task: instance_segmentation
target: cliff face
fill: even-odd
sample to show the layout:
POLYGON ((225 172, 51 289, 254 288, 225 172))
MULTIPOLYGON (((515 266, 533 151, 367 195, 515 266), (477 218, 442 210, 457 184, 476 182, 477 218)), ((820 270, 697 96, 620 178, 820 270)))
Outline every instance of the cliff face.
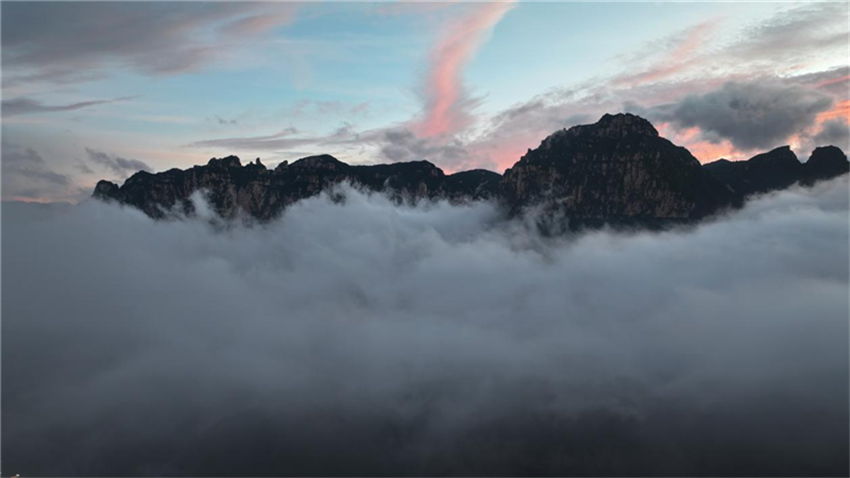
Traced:
POLYGON ((328 155, 311 156, 289 164, 285 162, 270 171, 258 160, 243 166, 236 156, 210 160, 207 165, 184 170, 175 169, 156 174, 139 171, 119 186, 106 180, 98 182, 93 196, 134 206, 155 218, 162 218, 175 208, 191 214, 190 195, 203 189, 213 209, 224 218, 235 218, 241 210, 262 221, 274 218, 292 203, 316 195, 340 182, 349 182, 366 190, 383 192, 395 200, 446 199, 457 202, 484 199, 498 199, 513 216, 533 208, 555 217, 569 220, 569 227, 609 223, 651 226, 694 221, 728 207, 740 206, 748 195, 785 188, 796 183, 806 185, 846 173, 850 164, 842 151, 834 146, 817 148, 807 162, 801 164, 787 145, 738 163, 722 160, 701 166, 688 150, 662 138, 648 121, 630 114, 604 115, 597 123, 561 130, 544 139, 538 148, 529 151, 502 176, 486 170, 474 170, 448 175, 430 162, 424 161, 368 166, 348 165, 328 155))
POLYGON ((271 171, 257 160, 244 166, 236 156, 210 160, 206 166, 196 166, 187 170, 174 169, 158 174, 140 172, 127 179, 122 187, 107 181, 99 181, 93 196, 135 206, 153 218, 163 218, 173 207, 189 213, 193 210, 189 198, 195 191, 204 190, 211 205, 219 215, 227 219, 236 217, 240 209, 261 220, 268 220, 278 215, 289 205, 300 200, 317 195, 332 186, 346 181, 372 191, 385 192, 397 201, 430 198, 444 198, 456 201, 495 198, 501 176, 495 173, 481 170, 445 175, 441 169, 426 161, 370 166, 351 166, 328 155, 306 157, 290 164, 284 162, 271 171))
POLYGON ((613 222, 624 222, 664 220, 683 221, 696 219, 737 203, 739 199, 729 187, 702 169, 699 162, 686 150, 661 137, 648 121, 630 114, 606 115, 596 124, 579 126, 557 132, 545 139, 537 149, 528 151, 514 166, 506 171, 501 184, 502 195, 515 213, 534 205, 579 221, 603 220, 613 222))

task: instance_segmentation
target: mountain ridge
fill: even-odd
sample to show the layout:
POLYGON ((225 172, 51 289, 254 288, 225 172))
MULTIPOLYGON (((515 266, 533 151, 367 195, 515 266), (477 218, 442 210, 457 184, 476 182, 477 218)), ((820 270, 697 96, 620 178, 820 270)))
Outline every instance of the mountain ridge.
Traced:
POLYGON ((530 149, 503 175, 483 169, 446 173, 428 160, 371 165, 350 165, 326 154, 305 157, 290 163, 285 161, 270 170, 257 159, 244 165, 237 156, 210 159, 206 165, 157 173, 137 172, 120 185, 104 180, 98 182, 92 196, 136 207, 155 219, 166 218, 173 209, 188 214, 195 212, 190 198, 195 191, 206 190, 211 207, 225 219, 235 218, 241 210, 262 221, 272 220, 297 201, 320 194, 336 184, 347 182, 366 190, 384 193, 398 203, 426 199, 446 199, 453 202, 496 200, 514 217, 532 208, 569 220, 571 227, 620 223, 650 226, 697 221, 725 209, 740 207, 749 196, 800 184, 805 186, 846 173, 850 165, 845 154, 836 146, 817 147, 807 162, 801 163, 787 145, 742 161, 719 160, 702 165, 688 150, 663 138, 649 121, 630 113, 606 114, 598 122, 559 130, 544 138, 536 149, 530 149))

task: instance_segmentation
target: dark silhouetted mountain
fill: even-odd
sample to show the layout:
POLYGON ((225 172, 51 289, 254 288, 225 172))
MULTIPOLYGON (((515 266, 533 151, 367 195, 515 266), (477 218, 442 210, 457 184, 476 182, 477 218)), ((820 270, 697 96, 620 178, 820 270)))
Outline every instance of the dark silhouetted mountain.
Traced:
POLYGON ((512 216, 531 210, 544 212, 543 218, 556 218, 572 228, 586 225, 627 224, 652 227, 694 221, 729 207, 739 207, 747 196, 788 187, 796 183, 807 185, 848 172, 848 163, 843 151, 833 146, 817 148, 807 163, 801 164, 787 145, 741 162, 721 160, 701 166, 688 150, 662 138, 648 121, 630 114, 605 115, 596 123, 558 131, 543 140, 538 148, 529 151, 503 175, 484 170, 466 171, 448 175, 428 160, 368 166, 349 165, 329 155, 312 156, 280 164, 271 171, 258 160, 243 166, 236 156, 210 160, 206 165, 183 170, 175 169, 156 174, 138 171, 120 186, 107 181, 98 182, 93 196, 135 206, 153 218, 162 218, 172 210, 193 213, 192 194, 203 190, 212 208, 224 218, 235 218, 241 210, 258 219, 268 221, 299 200, 315 196, 344 181, 365 190, 384 193, 397 202, 442 198, 455 202, 489 199, 498 200, 512 216))
POLYGON ((850 163, 844 153, 840 148, 833 146, 817 147, 812 153, 809 159, 803 165, 803 176, 800 182, 805 185, 810 185, 820 180, 829 179, 847 173, 850 169, 850 163))
POLYGON ((738 199, 730 188, 705 171, 687 149, 680 147, 661 137, 648 121, 630 114, 604 115, 596 124, 577 126, 557 132, 544 139, 537 149, 530 150, 511 168, 505 171, 501 192, 514 214, 531 206, 541 206, 546 210, 582 223, 606 222, 611 223, 652 223, 668 221, 687 221, 701 218, 723 208, 736 204, 738 199))
POLYGON ((807 163, 801 163, 789 146, 782 146, 769 152, 757 155, 745 161, 731 161, 724 159, 705 164, 703 168, 711 173, 734 190, 738 195, 745 197, 756 194, 784 189, 794 184, 811 185, 820 180, 832 178, 848 172, 850 165, 845 154, 838 147, 832 146, 816 148, 807 163))
POLYGON ((733 189, 737 193, 744 195, 760 193, 787 188, 798 181, 802 177, 803 166, 789 146, 783 146, 766 153, 760 154, 746 161, 729 161, 724 159, 704 165, 704 168, 733 189))
POLYGON ((278 215, 287 206, 297 201, 314 196, 339 183, 348 182, 367 190, 386 193, 396 201, 443 198, 455 201, 486 199, 494 198, 498 191, 500 175, 487 171, 470 171, 446 176, 442 170, 429 162, 423 161, 370 166, 351 166, 329 155, 320 155, 303 158, 292 163, 283 162, 273 170, 268 169, 258 160, 243 166, 236 155, 210 160, 206 166, 198 166, 185 170, 174 169, 158 174, 139 172, 128 178, 122 187, 107 181, 100 181, 95 188, 94 197, 110 199, 139 208, 153 218, 163 218, 174 208, 186 214, 194 210, 190 198, 196 191, 205 190, 207 200, 217 213, 225 218, 235 218, 240 209, 260 220, 268 220, 278 215))

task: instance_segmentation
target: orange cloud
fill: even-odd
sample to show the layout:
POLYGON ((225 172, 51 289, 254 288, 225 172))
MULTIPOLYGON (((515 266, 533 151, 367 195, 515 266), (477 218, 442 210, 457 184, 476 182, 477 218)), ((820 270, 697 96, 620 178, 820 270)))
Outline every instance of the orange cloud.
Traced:
POLYGON ((723 158, 732 160, 748 158, 747 154, 735 148, 728 140, 724 140, 718 143, 707 141, 702 139, 702 132, 699 127, 695 127, 679 130, 669 123, 666 122, 655 125, 661 136, 666 138, 675 144, 686 147, 701 163, 711 162, 723 158))
POLYGON ((844 76, 823 81, 815 86, 819 88, 843 82, 850 80, 850 75, 846 75, 844 76))
POLYGON ((839 118, 843 119, 849 123, 850 123, 850 100, 844 100, 837 103, 832 109, 819 114, 816 119, 818 125, 826 121, 839 118))
POLYGON ((713 143, 706 141, 699 141, 683 145, 702 163, 711 162, 723 158, 732 160, 741 159, 746 159, 746 155, 735 149, 729 141, 725 140, 720 143, 713 143))
POLYGON ((464 101, 462 89, 462 70, 471 59, 489 32, 514 5, 514 2, 499 2, 478 5, 465 17, 453 22, 442 32, 432 53, 432 63, 426 86, 427 101, 424 119, 413 128, 422 137, 433 137, 452 132, 466 125, 468 121, 468 112, 464 110, 464 101))

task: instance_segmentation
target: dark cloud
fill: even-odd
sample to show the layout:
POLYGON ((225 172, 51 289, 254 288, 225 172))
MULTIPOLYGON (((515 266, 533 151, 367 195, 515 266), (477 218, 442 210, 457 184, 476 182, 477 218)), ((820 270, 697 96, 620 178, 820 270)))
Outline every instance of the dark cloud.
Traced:
POLYGON ((31 148, 23 149, 11 146, 6 146, 3 152, 3 174, 18 175, 28 178, 40 180, 60 186, 65 186, 69 184, 70 180, 68 176, 54 172, 49 168, 41 155, 31 148))
POLYGON ((828 110, 833 104, 832 97, 816 90, 771 81, 759 81, 746 84, 731 82, 714 91, 699 95, 689 95, 676 104, 657 108, 649 115, 658 119, 672 122, 682 128, 699 127, 704 138, 716 142, 727 138, 739 150, 767 149, 785 144, 790 136, 813 126, 818 113, 828 110))
POLYGON ((124 176, 137 171, 152 171, 152 168, 144 162, 136 159, 129 159, 109 154, 86 147, 85 149, 90 161, 105 167, 116 174, 124 176))
POLYGON ((2 142, 2 192, 3 200, 28 200, 54 202, 79 201, 91 195, 91 186, 80 185, 74 177, 55 168, 57 161, 52 158, 48 161, 34 148, 25 147, 9 142, 2 142))
POLYGON ((2 101, 2 113, 4 117, 29 114, 71 111, 94 106, 130 100, 136 98, 135 96, 127 96, 118 98, 103 100, 95 100, 79 102, 62 105, 46 105, 39 101, 30 98, 20 97, 2 101))
POLYGON ((388 198, 346 190, 342 204, 320 196, 297 204, 275 223, 217 231, 201 219, 155 223, 138 211, 89 201, 67 213, 39 219, 20 203, 3 205, 3 435, 4 471, 25 475, 68 476, 497 475, 846 476, 848 471, 848 186, 846 177, 810 190, 795 189, 754 200, 743 210, 687 231, 622 234, 606 231, 556 239, 540 237, 521 223, 503 223, 496 207, 485 202, 462 207, 439 203, 397 208, 388 198))
POLYGON ((408 129, 398 128, 400 129, 390 129, 383 132, 381 148, 381 155, 393 162, 405 161, 426 160, 445 165, 456 165, 461 164, 468 154, 460 140, 445 141, 441 139, 420 138, 408 129))
POLYGON ((238 123, 237 119, 232 119, 228 120, 221 117, 215 114, 214 118, 220 126, 221 125, 237 125, 238 123))
POLYGON ((795 76, 788 78, 789 81, 826 92, 841 100, 847 99, 850 92, 847 85, 850 85, 850 65, 842 67, 795 76))
POLYGON ((94 170, 93 170, 84 162, 82 160, 76 159, 75 164, 75 168, 84 174, 94 174, 94 170))
POLYGON ((220 58, 230 49, 291 20, 295 4, 146 2, 46 3, 21 3, 4 5, 2 21, 4 80, 14 81, 19 76, 33 76, 50 81, 63 81, 79 77, 79 71, 86 71, 88 76, 115 63, 140 73, 151 75, 171 74, 195 70, 220 58))
POLYGON ((826 121, 821 125, 821 129, 813 138, 815 146, 820 146, 833 145, 838 147, 845 151, 850 151, 850 126, 845 118, 838 118, 832 120, 826 121))

